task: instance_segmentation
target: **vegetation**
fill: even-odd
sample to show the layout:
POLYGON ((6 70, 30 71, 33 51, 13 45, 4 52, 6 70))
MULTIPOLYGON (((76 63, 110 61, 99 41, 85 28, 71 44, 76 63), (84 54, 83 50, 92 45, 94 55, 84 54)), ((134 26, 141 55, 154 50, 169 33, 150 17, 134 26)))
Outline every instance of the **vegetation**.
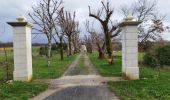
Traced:
POLYGON ((159 66, 163 67, 165 65, 170 65, 170 45, 164 45, 166 46, 162 46, 155 49, 153 49, 146 53, 144 57, 144 64, 148 65, 152 67, 156 67, 159 66))
POLYGON ((131 81, 115 82, 109 82, 108 84, 110 89, 114 92, 123 100, 169 100, 170 98, 170 78, 169 80, 170 75, 169 70, 163 69, 160 70, 151 68, 141 67, 140 70, 140 80, 131 81))
POLYGON ((49 67, 47 67, 47 63, 45 62, 46 58, 41 56, 37 56, 33 57, 33 75, 34 79, 50 78, 57 78, 61 76, 69 66, 74 59, 76 55, 70 56, 71 57, 67 57, 62 61, 61 62, 60 58, 59 54, 55 55, 57 54, 53 54, 53 56, 51 58, 51 63, 49 67))
POLYGON ((166 31, 167 30, 169 30, 168 26, 165 25, 164 21, 165 17, 163 13, 163 15, 158 12, 156 12, 160 9, 156 6, 158 6, 158 2, 155 2, 155 0, 137 0, 131 4, 128 4, 122 5, 121 10, 120 10, 124 16, 124 17, 128 17, 130 15, 134 17, 137 21, 141 22, 141 23, 138 28, 139 32, 138 37, 139 51, 145 51, 150 50, 154 43, 151 42, 154 42, 158 41, 161 42, 162 40, 162 33, 166 31))
MULTIPOLYGON (((108 85, 111 90, 116 93, 116 95, 120 97, 123 100, 157 100, 155 99, 162 100, 169 100, 170 98, 170 79, 169 81, 170 73, 170 69, 159 69, 155 68, 155 69, 147 67, 149 66, 140 65, 140 80, 131 81, 113 82, 108 82, 108 85)), ((116 54, 115 61, 115 65, 109 66, 104 58, 102 61, 101 59, 97 59, 97 54, 95 53, 89 55, 92 62, 96 67, 101 75, 104 76, 114 76, 121 75, 121 52, 116 52, 118 53, 113 52, 116 54), (116 73, 118 74, 113 74, 116 73)), ((145 53, 140 53, 139 56, 139 62, 143 62, 142 58, 144 54, 145 53)))
MULTIPOLYGON (((3 62, 4 60, 3 52, 0 57, 0 94, 0 100, 4 100, 2 99, 9 100, 26 100, 31 97, 32 97, 45 90, 46 88, 47 90, 48 85, 44 83, 25 82, 13 82, 8 84, 6 83, 1 83, 4 82, 6 75, 4 68, 3 62)), ((34 79, 51 78, 56 78, 62 75, 68 67, 71 62, 72 62, 76 55, 75 55, 68 57, 63 61, 60 60, 59 54, 56 54, 56 52, 53 52, 52 60, 50 65, 48 68, 47 65, 45 55, 44 57, 39 55, 39 48, 35 47, 34 46, 32 51, 33 57, 33 77, 34 79)), ((13 56, 12 52, 8 52, 8 59, 12 65, 10 67, 13 69, 13 56)), ((12 78, 12 76, 13 70, 11 70, 10 73, 11 80, 12 78)))
POLYGON ((162 66, 166 65, 170 65, 170 45, 165 45, 167 46, 163 46, 157 49, 157 55, 158 63, 162 66))
MULTIPOLYGON (((120 68, 121 64, 121 56, 117 56, 115 55, 114 63, 115 62, 114 67, 113 65, 109 65, 108 62, 108 60, 106 59, 98 59, 98 55, 97 52, 92 53, 94 54, 89 54, 90 59, 92 62, 96 67, 96 68, 101 75, 104 76, 121 76, 121 66, 120 68)), ((120 54, 119 51, 118 53, 120 54)))
POLYGON ((27 100, 27 99, 32 97, 43 91, 47 89, 48 85, 47 84, 35 83, 29 82, 31 83, 21 82, 12 82, 14 83, 6 84, 0 84, 0 100, 27 100))
POLYGON ((98 13, 94 13, 91 11, 91 7, 89 5, 89 17, 91 17, 95 19, 100 22, 100 23, 102 27, 101 29, 103 30, 104 34, 104 40, 105 48, 107 52, 109 60, 110 58, 111 60, 109 62, 109 64, 112 64, 113 63, 113 59, 112 50, 113 52, 112 38, 118 36, 121 30, 118 24, 117 26, 115 22, 113 25, 111 18, 113 15, 114 10, 113 9, 111 6, 109 1, 106 2, 106 3, 102 1, 101 3, 102 5, 98 11, 96 12, 98 13), (104 16, 101 16, 102 15, 104 16))

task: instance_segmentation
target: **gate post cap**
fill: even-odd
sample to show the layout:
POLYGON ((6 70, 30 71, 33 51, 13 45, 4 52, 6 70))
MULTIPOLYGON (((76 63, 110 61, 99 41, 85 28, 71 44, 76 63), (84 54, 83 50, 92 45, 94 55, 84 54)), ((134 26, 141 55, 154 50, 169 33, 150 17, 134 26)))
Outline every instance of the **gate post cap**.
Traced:
POLYGON ((126 22, 133 21, 134 17, 132 16, 128 16, 125 18, 124 19, 126 22))
POLYGON ((26 22, 26 18, 22 15, 21 15, 16 18, 18 22, 26 22))

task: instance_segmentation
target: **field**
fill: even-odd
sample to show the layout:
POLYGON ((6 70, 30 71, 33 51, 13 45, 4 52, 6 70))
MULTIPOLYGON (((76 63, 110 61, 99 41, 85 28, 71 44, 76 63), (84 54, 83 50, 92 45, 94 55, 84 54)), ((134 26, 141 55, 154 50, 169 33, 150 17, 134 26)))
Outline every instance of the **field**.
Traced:
MULTIPOLYGON (((8 84, 3 83, 6 78, 6 67, 4 63, 5 59, 5 56, 2 50, 0 53, 0 91, 0 100, 4 99, 7 100, 26 100, 30 97, 32 97, 43 91, 48 88, 48 84, 44 83, 39 83, 31 82, 25 83, 27 82, 15 82, 8 84)), ((60 57, 58 53, 57 55, 56 52, 53 52, 51 62, 51 64, 48 68, 46 63, 46 59, 44 56, 40 56, 39 53, 39 48, 35 47, 32 49, 33 67, 33 78, 34 80, 39 79, 53 79, 61 76, 65 71, 73 60, 75 59, 76 55, 75 55, 68 57, 64 57, 66 58, 62 61, 58 58, 60 57)), ((13 54, 11 50, 8 50, 8 54, 9 70, 9 75, 12 80, 13 66, 13 54)))
POLYGON ((0 48, 0 52, 3 52, 5 48, 6 51, 12 51, 14 49, 11 47, 7 47, 3 48, 0 48))
MULTIPOLYGON (((115 92, 117 96, 118 96, 123 100, 170 100, 170 69, 156 69, 150 68, 141 64, 140 65, 140 79, 138 80, 132 81, 114 82, 110 82, 108 83, 108 87, 114 92, 115 92)), ((106 59, 100 60, 101 59, 97 59, 97 53, 93 53, 95 54, 89 54, 93 64, 95 65, 99 72, 102 76, 121 76, 121 53, 116 53, 115 61, 115 65, 112 66, 108 65, 106 59)), ((140 63, 143 59, 142 58, 144 54, 140 52, 139 57, 139 61, 140 63)))

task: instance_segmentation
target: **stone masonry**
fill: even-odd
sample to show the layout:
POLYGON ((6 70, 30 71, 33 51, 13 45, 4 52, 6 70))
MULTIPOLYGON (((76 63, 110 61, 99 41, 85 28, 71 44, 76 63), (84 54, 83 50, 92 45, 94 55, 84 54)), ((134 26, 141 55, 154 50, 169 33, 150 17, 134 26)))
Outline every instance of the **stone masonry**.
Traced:
POLYGON ((123 77, 126 79, 132 80, 139 79, 139 75, 138 58, 138 31, 137 27, 140 22, 133 21, 133 18, 131 17, 127 17, 129 18, 126 18, 124 22, 121 23, 122 30, 123 34, 122 45, 122 69, 123 77))
POLYGON ((14 32, 13 36, 13 40, 14 56, 14 70, 13 74, 14 78, 14 81, 30 81, 32 78, 32 57, 31 40, 31 31, 32 25, 27 22, 26 21, 24 17, 22 16, 21 16, 17 18, 17 22, 9 22, 7 23, 13 27, 13 32, 14 32))

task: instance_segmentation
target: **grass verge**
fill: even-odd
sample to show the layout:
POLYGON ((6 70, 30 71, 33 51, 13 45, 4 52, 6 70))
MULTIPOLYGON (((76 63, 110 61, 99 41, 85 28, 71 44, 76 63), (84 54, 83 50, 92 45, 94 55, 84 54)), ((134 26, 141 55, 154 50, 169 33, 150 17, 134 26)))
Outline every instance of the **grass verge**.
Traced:
POLYGON ((30 83, 26 82, 14 82, 10 84, 0 84, 0 100, 29 100, 27 99, 37 95, 39 93, 47 89, 48 85, 46 84, 35 83, 29 82, 30 83))
POLYGON ((141 68, 140 69, 140 80, 131 81, 117 82, 109 82, 108 84, 110 89, 116 93, 122 100, 170 100, 170 78, 169 80, 170 74, 170 70, 161 69, 160 71, 157 69, 155 69, 143 67, 141 68))
POLYGON ((89 55, 91 62, 92 60, 92 63, 96 68, 100 74, 101 75, 106 77, 117 76, 121 76, 122 71, 121 73, 121 66, 120 68, 121 64, 121 58, 120 60, 121 57, 120 56, 116 56, 114 60, 115 64, 113 65, 109 65, 107 61, 107 59, 99 59, 97 58, 98 56, 97 52, 96 52, 92 54, 88 54, 88 57, 89 55))
POLYGON ((71 56, 69 57, 65 57, 65 58, 62 62, 59 58, 59 55, 53 55, 52 60, 51 58, 51 63, 49 67, 47 67, 47 65, 45 57, 37 56, 33 59, 33 78, 36 79, 43 79, 56 78, 60 77, 67 69, 73 60, 75 59, 76 55, 71 56))
MULTIPOLYGON (((170 100, 170 69, 156 69, 150 68, 147 66, 140 65, 140 79, 138 80, 131 81, 113 82, 108 82, 108 86, 116 95, 120 97, 121 100, 170 100)), ((117 73, 121 71, 121 57, 120 52, 115 58, 115 65, 108 65, 106 60, 105 59, 103 60, 97 59, 97 53, 95 53, 89 55, 93 64, 94 64, 102 76, 116 76, 112 73, 117 73)), ((140 53, 139 56, 139 62, 142 62, 144 53, 140 53)), ((121 75, 122 74, 118 74, 116 75, 121 75)))
MULTIPOLYGON (((14 82, 10 84, 1 83, 5 80, 6 76, 4 63, 5 57, 3 53, 4 52, 0 53, 0 100, 26 100, 31 97, 35 96, 39 93, 47 89, 48 85, 43 83, 25 82, 14 82)), ((65 58, 62 62, 59 58, 60 56, 54 52, 51 60, 51 64, 48 68, 47 66, 45 57, 39 56, 38 49, 39 48, 33 48, 32 52, 33 56, 33 77, 35 79, 43 79, 56 78, 61 76, 65 71, 68 67, 71 62, 75 59, 76 55, 71 56, 69 57, 65 57, 65 58)), ((10 52, 8 52, 8 60, 10 64, 10 69, 11 69, 10 73, 10 77, 12 78, 13 68, 13 54, 10 50, 10 52)))

